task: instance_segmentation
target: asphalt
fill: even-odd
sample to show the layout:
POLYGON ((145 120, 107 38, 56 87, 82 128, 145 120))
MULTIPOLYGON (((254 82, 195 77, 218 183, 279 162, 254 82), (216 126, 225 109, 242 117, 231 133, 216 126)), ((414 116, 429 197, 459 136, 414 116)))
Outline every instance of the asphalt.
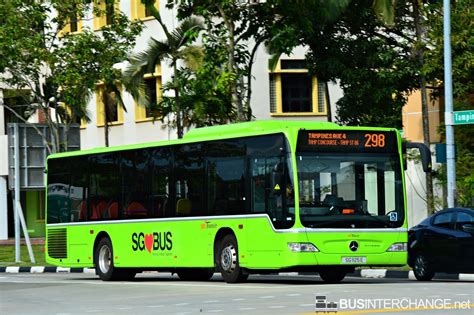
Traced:
MULTIPOLYGON (((0 273, 7 273, 11 274, 18 273, 78 273, 91 274, 95 275, 95 270, 90 268, 68 268, 49 266, 40 266, 24 267, 12 266, 6 267, 0 267, 0 273)), ((405 279, 416 280, 413 271, 385 269, 360 269, 352 273, 347 275, 347 277, 373 279, 405 279)), ((436 273, 434 277, 435 280, 449 280, 474 281, 474 274, 444 273, 436 273)), ((285 276, 317 276, 319 273, 302 273, 290 272, 288 273, 281 273, 278 275, 285 276)))
POLYGON ((208 282, 185 282, 168 273, 142 273, 134 281, 116 282, 102 282, 93 274, 56 273, 32 274, 27 273, 9 274, 0 274, 0 314, 39 314, 68 315, 93 313, 118 315, 123 314, 292 314, 324 314, 315 311, 327 311, 318 306, 315 302, 324 301, 323 305, 337 307, 337 315, 346 314, 395 314, 432 315, 447 314, 472 315, 474 308, 474 284, 470 282, 450 280, 436 280, 428 283, 401 279, 371 279, 348 277, 338 284, 325 284, 319 277, 312 275, 295 276, 285 275, 250 276, 248 282, 239 284, 226 284, 217 274, 208 282))

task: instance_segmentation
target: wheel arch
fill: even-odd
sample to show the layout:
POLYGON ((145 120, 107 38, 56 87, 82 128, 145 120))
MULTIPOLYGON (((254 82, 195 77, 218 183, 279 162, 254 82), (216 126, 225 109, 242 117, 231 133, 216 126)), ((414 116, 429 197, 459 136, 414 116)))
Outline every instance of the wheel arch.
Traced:
POLYGON ((110 241, 112 245, 112 249, 113 247, 112 240, 107 232, 103 231, 102 231, 97 234, 97 235, 94 242, 93 249, 92 248, 93 252, 92 255, 94 264, 96 263, 95 258, 95 254, 96 248, 98 244, 102 238, 108 238, 110 241))
POLYGON ((216 263, 216 259, 217 255, 218 247, 220 243, 226 235, 233 235, 237 240, 237 237, 235 233, 231 228, 227 227, 222 227, 224 228, 220 228, 216 234, 214 240, 213 255, 214 263, 216 263))

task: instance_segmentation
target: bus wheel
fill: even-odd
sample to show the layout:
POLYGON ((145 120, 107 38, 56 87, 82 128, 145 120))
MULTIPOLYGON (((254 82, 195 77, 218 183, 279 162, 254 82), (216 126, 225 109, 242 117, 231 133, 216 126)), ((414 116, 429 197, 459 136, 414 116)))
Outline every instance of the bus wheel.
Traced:
POLYGON ((223 239, 220 247, 218 253, 218 258, 217 262, 222 276, 224 280, 228 283, 235 283, 245 281, 248 277, 248 275, 239 265, 237 240, 234 235, 228 234, 223 239))
POLYGON ((96 273, 102 281, 121 280, 130 280, 134 278, 136 274, 134 270, 120 269, 114 267, 113 258, 113 250, 111 242, 109 238, 105 237, 99 241, 94 253, 94 258, 96 273))
POLYGON ((319 274, 322 280, 327 283, 338 283, 343 280, 346 275, 346 270, 335 268, 326 268, 319 270, 319 274))
POLYGON ((434 272, 431 267, 429 262, 426 257, 422 254, 417 254, 414 261, 413 271, 415 276, 417 280, 422 281, 430 281, 434 276, 434 272))
POLYGON ((180 280, 189 281, 206 281, 212 278, 213 274, 214 274, 214 270, 209 268, 184 268, 182 269, 178 269, 177 272, 178 277, 179 276, 180 280))

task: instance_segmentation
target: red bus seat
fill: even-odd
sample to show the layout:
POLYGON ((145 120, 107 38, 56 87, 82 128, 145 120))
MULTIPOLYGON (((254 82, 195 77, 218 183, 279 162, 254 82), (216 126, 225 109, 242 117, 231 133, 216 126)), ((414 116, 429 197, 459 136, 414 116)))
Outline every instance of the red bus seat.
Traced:
POLYGON ((94 220, 101 219, 107 207, 107 203, 105 201, 101 200, 94 205, 92 207, 92 212, 91 219, 94 220))
POLYGON ((111 219, 115 219, 118 218, 118 211, 119 209, 118 202, 114 202, 108 207, 107 212, 107 218, 111 219))
POLYGON ((128 216, 135 217, 139 216, 140 217, 145 217, 148 215, 148 211, 141 203, 134 201, 132 201, 128 206, 126 209, 126 213, 128 216))

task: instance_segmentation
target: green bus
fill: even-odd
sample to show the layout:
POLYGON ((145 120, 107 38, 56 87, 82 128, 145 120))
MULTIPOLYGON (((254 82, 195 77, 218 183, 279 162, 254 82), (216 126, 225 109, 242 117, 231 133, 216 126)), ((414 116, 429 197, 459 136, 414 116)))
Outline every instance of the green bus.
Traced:
POLYGON ((94 268, 102 280, 130 279, 143 270, 175 272, 183 280, 207 280, 218 270, 227 283, 244 282, 250 273, 272 273, 286 271, 317 271, 325 282, 339 282, 357 266, 390 266, 405 265, 407 261, 407 216, 403 167, 403 147, 401 138, 396 129, 345 127, 325 122, 276 121, 260 121, 194 129, 179 140, 52 154, 47 161, 47 190, 46 261, 57 266, 94 268))

